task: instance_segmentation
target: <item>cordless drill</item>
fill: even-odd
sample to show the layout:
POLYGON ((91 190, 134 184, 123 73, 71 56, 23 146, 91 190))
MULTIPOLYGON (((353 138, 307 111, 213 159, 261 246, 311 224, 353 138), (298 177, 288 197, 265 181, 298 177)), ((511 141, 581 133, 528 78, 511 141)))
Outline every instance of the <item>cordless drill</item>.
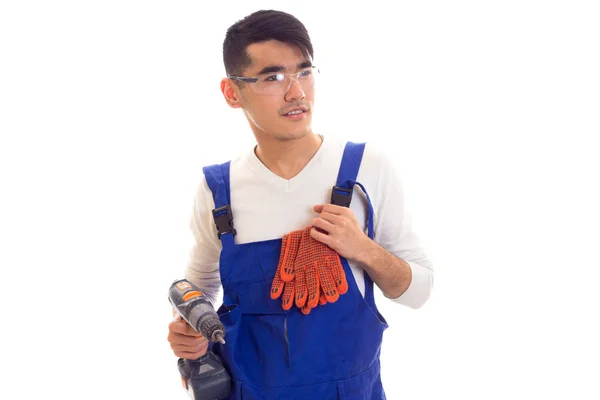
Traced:
MULTIPOLYGON (((181 317, 195 330, 200 333, 210 341, 224 343, 225 329, 208 298, 204 296, 197 286, 185 279, 181 279, 173 282, 169 291, 169 301, 181 317)), ((230 391, 230 377, 224 367, 220 358, 212 352, 208 350, 206 354, 195 360, 179 358, 178 367, 184 388, 188 391, 193 400, 218 400, 226 398, 230 391)))

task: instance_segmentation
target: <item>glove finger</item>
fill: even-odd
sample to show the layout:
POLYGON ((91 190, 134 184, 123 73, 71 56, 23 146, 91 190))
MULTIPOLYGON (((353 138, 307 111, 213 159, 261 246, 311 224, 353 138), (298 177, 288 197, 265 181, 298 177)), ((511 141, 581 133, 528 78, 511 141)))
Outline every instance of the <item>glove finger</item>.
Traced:
POLYGON ((284 258, 285 250, 287 248, 287 244, 289 236, 289 234, 285 234, 282 238, 282 243, 280 251, 280 256, 279 261, 278 268, 281 267, 283 258, 284 258))
POLYGON ((296 299, 295 302, 296 306, 301 308, 306 304, 307 298, 307 287, 305 277, 305 271, 301 268, 296 269, 295 291, 295 295, 296 299))
POLYGON ((282 298, 282 307, 284 310, 288 310, 292 307, 294 298, 295 287, 294 282, 290 282, 285 284, 285 287, 282 298))
MULTIPOLYGON (((281 271, 281 277, 283 281, 288 282, 293 281, 295 274, 295 265, 296 257, 298 253, 298 249, 300 244, 301 235, 302 235, 301 231, 292 231, 288 236, 286 243, 285 249, 282 256, 280 256, 280 261, 282 266, 281 271)), ((283 242, 282 247, 283 249, 283 242)))
POLYGON ((282 280, 280 276, 280 271, 278 268, 275 273, 275 276, 272 283, 270 295, 271 299, 276 299, 280 297, 284 289, 285 284, 282 280))
POLYGON ((307 305, 309 304, 307 304, 301 308, 301 312, 305 315, 308 315, 311 311, 312 308, 307 305))
POLYGON ((330 270, 339 294, 345 294, 348 290, 348 285, 345 273, 339 257, 336 252, 336 254, 328 257, 329 270, 330 270))
POLYGON ((321 305, 325 305, 327 302, 327 300, 323 292, 321 291, 319 299, 319 304, 321 305))
MULTIPOLYGON (((286 260, 286 256, 288 247, 289 239, 290 234, 285 234, 282 239, 281 247, 280 251, 280 255, 276 272, 275 278, 281 280, 281 274, 283 267, 284 261, 286 260)), ((283 286, 281 289, 283 290, 283 286)))
POLYGON ((328 302, 332 303, 338 300, 339 296, 339 293, 335 284, 333 277, 331 273, 325 264, 326 262, 325 260, 321 260, 325 262, 318 262, 318 267, 319 281, 325 297, 328 302))
POLYGON ((319 301, 320 292, 319 277, 316 266, 315 267, 313 263, 313 267, 307 269, 306 274, 306 280, 308 295, 308 307, 313 308, 317 306, 319 301))

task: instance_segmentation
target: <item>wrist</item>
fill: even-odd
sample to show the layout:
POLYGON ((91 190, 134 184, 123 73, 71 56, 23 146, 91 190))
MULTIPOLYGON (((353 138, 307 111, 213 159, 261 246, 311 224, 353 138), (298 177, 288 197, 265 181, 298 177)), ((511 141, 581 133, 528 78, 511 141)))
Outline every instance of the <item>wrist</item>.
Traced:
POLYGON ((375 242, 365 235, 361 245, 355 254, 354 261, 361 264, 366 267, 371 266, 378 257, 379 247, 376 242, 375 242))

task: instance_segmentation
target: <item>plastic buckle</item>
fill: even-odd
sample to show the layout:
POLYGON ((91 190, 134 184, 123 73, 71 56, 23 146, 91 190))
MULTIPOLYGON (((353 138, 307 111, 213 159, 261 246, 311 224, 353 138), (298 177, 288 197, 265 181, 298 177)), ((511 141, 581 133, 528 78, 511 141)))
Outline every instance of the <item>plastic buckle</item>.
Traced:
POLYGON ((212 210, 214 220, 218 231, 218 234, 219 240, 223 234, 232 233, 233 237, 237 233, 233 226, 233 217, 230 205, 220 207, 212 210))
POLYGON ((351 202, 353 191, 352 187, 349 189, 336 186, 335 185, 332 189, 331 199, 331 203, 336 205, 345 207, 349 207, 351 202))

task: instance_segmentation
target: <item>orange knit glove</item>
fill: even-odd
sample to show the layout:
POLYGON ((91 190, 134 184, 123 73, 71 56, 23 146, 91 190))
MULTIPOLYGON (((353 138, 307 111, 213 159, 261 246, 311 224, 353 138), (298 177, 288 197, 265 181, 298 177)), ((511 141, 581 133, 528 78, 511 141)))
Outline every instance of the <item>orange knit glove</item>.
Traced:
POLYGON ((338 253, 326 245, 312 238, 310 234, 312 226, 303 229, 300 243, 295 260, 295 274, 296 278, 295 293, 295 302, 305 315, 319 304, 323 305, 328 302, 332 303, 338 300, 340 294, 345 294, 348 289, 345 273, 338 253))
POLYGON ((286 310, 290 309, 294 302, 294 297, 296 289, 295 274, 295 262, 302 234, 302 230, 298 230, 289 233, 283 236, 279 262, 271 288, 271 299, 275 300, 283 294, 282 299, 282 308, 286 310))

